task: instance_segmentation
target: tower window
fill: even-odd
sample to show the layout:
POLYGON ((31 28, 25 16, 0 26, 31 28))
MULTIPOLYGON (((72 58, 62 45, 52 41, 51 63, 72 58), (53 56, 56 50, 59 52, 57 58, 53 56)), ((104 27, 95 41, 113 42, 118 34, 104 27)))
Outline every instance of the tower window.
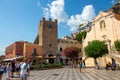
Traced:
POLYGON ((49 44, 49 47, 52 47, 52 44, 49 44))
POLYGON ((17 46, 21 49, 22 47, 22 45, 17 46))
POLYGON ((48 28, 52 28, 52 25, 48 25, 48 28))
POLYGON ((61 52, 63 50, 61 46, 60 49, 61 52))

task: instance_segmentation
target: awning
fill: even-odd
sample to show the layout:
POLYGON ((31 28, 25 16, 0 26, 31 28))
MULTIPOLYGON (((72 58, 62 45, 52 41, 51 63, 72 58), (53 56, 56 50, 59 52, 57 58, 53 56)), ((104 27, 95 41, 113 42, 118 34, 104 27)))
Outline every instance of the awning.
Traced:
POLYGON ((18 59, 24 58, 24 56, 19 56, 17 57, 5 59, 2 61, 6 62, 18 59))
POLYGON ((10 59, 5 59, 2 61, 6 62, 11 61, 16 59, 14 58, 8 58, 10 59))
POLYGON ((36 56, 36 58, 42 58, 42 56, 36 56))
POLYGON ((51 59, 54 58, 52 59, 56 58, 56 56, 52 56, 52 57, 43 57, 43 59, 51 59))

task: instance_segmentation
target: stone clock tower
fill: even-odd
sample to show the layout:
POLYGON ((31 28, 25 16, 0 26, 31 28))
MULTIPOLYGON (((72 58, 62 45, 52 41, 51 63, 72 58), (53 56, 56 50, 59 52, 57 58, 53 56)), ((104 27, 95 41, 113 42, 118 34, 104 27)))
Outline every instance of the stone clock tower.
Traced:
MULTIPOLYGON (((37 44, 41 45, 42 47, 42 55, 43 59, 45 57, 55 57, 56 55, 56 53, 58 49, 58 33, 57 29, 58 25, 57 26, 57 22, 56 18, 53 22, 51 19, 47 20, 44 19, 46 18, 41 18, 43 19, 39 22, 38 27, 38 34, 36 39, 34 43, 37 44)), ((51 60, 50 62, 52 62, 51 60)))

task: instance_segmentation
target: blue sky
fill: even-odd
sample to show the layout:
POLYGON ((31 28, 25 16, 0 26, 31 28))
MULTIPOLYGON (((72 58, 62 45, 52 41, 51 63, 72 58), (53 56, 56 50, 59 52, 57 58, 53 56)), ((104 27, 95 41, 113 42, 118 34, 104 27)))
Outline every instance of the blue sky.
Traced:
POLYGON ((104 11, 109 9, 114 4, 119 0, 0 0, 0 55, 4 54, 5 48, 16 41, 22 41, 20 40, 26 41, 33 42, 38 32, 38 22, 44 17, 47 19, 52 18, 54 21, 54 19, 58 19, 58 38, 60 38, 66 35, 69 35, 77 30, 78 26, 80 23, 84 23, 88 21, 92 21, 92 20, 101 10, 104 11))

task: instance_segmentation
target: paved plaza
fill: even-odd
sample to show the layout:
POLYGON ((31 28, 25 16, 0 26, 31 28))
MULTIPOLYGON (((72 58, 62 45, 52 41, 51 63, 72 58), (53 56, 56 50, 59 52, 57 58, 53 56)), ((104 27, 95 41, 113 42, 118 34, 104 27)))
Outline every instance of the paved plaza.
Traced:
MULTIPOLYGON (((31 73, 28 80, 120 80, 120 70, 114 70, 116 71, 111 70, 107 70, 103 69, 98 70, 93 68, 83 68, 81 73, 80 73, 78 68, 61 68, 59 69, 42 70, 37 70, 31 71, 31 73)), ((6 73, 5 75, 4 73, 3 78, 2 80, 5 80, 6 73)), ((14 80, 20 80, 18 79, 11 79, 14 80)))

